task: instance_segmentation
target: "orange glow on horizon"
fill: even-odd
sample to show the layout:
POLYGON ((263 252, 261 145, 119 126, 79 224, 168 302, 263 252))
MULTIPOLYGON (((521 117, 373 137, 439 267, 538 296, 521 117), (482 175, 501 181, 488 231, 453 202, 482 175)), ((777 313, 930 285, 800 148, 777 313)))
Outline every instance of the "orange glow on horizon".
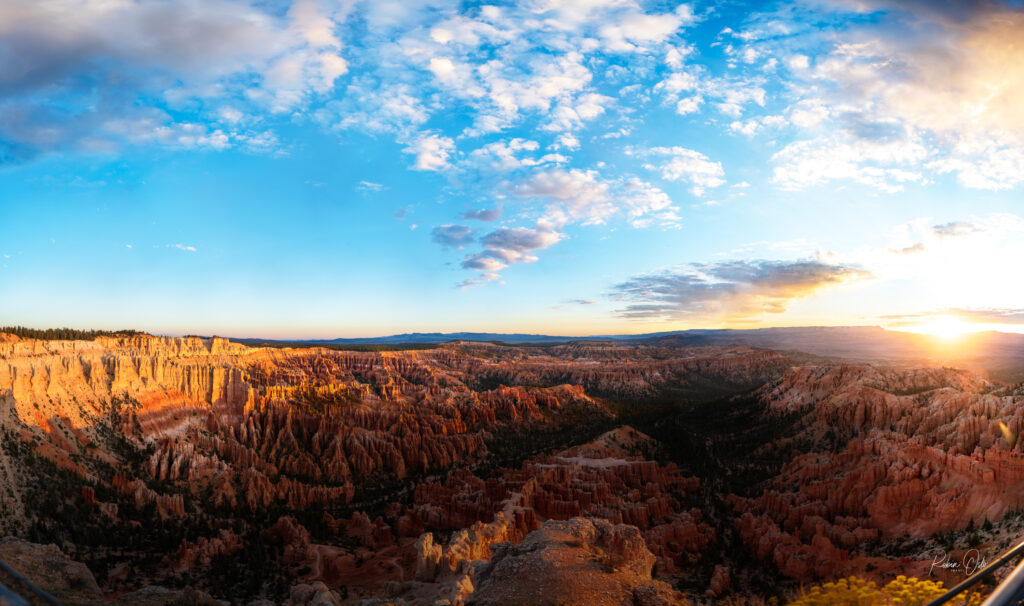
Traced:
POLYGON ((968 322, 956 316, 944 315, 938 315, 926 319, 920 323, 898 328, 902 331, 930 335, 945 340, 956 340, 967 334, 989 330, 988 326, 976 323, 968 322))

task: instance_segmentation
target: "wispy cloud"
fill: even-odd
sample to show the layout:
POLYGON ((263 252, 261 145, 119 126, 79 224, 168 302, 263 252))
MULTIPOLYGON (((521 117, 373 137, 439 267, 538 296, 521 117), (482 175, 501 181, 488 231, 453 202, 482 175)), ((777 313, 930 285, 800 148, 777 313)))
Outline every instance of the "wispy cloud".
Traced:
POLYGON ((382 184, 364 180, 361 180, 357 186, 357 190, 358 189, 365 192, 379 192, 387 188, 382 184))
POLYGON ((986 324, 1024 324, 1024 308, 941 308, 936 310, 901 314, 888 314, 879 316, 879 319, 890 321, 897 325, 904 326, 913 325, 937 317, 953 317, 973 323, 986 324))

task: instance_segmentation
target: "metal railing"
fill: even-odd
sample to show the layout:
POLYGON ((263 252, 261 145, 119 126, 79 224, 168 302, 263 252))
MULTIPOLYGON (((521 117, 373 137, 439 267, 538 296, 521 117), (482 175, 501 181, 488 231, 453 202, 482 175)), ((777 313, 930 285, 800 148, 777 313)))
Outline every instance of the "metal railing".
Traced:
POLYGON ((29 606, 29 603, 20 596, 12 591, 9 590, 0 582, 0 606, 29 606))
POLYGON ((33 606, 37 605, 50 606, 61 606, 61 602, 31 582, 15 570, 0 560, 0 606, 33 606))
MULTIPOLYGON (((949 602, 964 592, 990 576, 1015 558, 1024 556, 1024 541, 1008 551, 995 561, 952 588, 946 593, 925 606, 940 606, 949 602)), ((1024 562, 1021 562, 997 587, 981 606, 1011 606, 1024 603, 1024 562)))

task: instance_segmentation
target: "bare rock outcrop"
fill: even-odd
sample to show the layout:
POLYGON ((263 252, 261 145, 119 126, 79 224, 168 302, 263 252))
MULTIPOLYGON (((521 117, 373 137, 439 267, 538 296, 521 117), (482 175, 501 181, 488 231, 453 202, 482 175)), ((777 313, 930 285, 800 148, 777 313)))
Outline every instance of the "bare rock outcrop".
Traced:
POLYGON ((11 536, 0 539, 0 559, 26 579, 66 604, 90 604, 100 601, 102 594, 94 576, 84 564, 71 560, 55 545, 41 545, 28 542, 11 536))
POLYGON ((646 547, 642 535, 635 527, 582 518, 574 518, 567 521, 549 521, 516 545, 502 544, 497 546, 489 563, 477 570, 474 579, 475 588, 468 603, 482 606, 569 605, 618 606, 622 604, 663 605, 687 603, 683 596, 664 583, 650 578, 655 557, 646 547))

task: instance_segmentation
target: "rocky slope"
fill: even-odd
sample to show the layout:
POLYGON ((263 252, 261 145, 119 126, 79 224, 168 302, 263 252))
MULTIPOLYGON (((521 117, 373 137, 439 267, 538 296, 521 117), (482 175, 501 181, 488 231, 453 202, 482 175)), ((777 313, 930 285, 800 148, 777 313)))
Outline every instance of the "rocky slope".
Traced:
POLYGON ((459 342, 425 350, 370 352, 249 348, 218 338, 99 337, 94 341, 34 341, 0 334, 0 532, 26 538, 52 560, 48 545, 87 566, 96 589, 82 600, 144 598, 156 605, 190 587, 233 602, 352 604, 364 599, 412 603, 536 604, 534 591, 569 604, 577 594, 592 603, 679 604, 681 589, 694 601, 746 595, 781 595, 795 582, 857 574, 883 580, 898 573, 926 574, 936 550, 988 547, 995 557, 1024 504, 1024 456, 1016 437, 1024 427, 1024 392, 971 372, 944 368, 898 368, 863 364, 801 365, 776 352, 746 348, 590 343, 521 347, 459 342))
MULTIPOLYGON (((1024 506, 1024 457, 1016 437, 1024 426, 1024 397, 993 394, 996 386, 975 373, 950 369, 897 369, 866 366, 803 366, 789 369, 782 378, 762 389, 759 396, 773 414, 794 413, 802 414, 801 440, 826 446, 794 456, 757 498, 731 498, 732 505, 740 515, 736 523, 745 542, 761 558, 771 560, 787 577, 806 580, 883 567, 888 563, 872 557, 862 547, 871 541, 924 540, 936 534, 982 526, 1024 506)), ((903 562, 921 570, 933 557, 917 562, 903 562)))
POLYGON ((593 521, 583 518, 574 518, 564 522, 548 522, 516 545, 504 544, 497 548, 487 564, 475 570, 475 588, 470 603, 482 606, 577 605, 614 606, 625 604, 640 606, 657 606, 686 603, 682 595, 663 582, 652 580, 650 572, 655 559, 634 526, 614 525, 602 520, 593 521))
POLYGON ((463 343, 430 350, 393 352, 251 349, 220 339, 129 337, 70 342, 30 340, 0 337, 0 472, 6 481, 0 518, 3 530, 43 542, 57 542, 96 571, 102 591, 110 596, 137 589, 145 582, 216 587, 213 578, 245 577, 223 591, 282 596, 295 582, 326 582, 344 600, 391 590, 410 580, 435 585, 461 566, 488 559, 492 544, 520 541, 548 519, 562 520, 582 515, 638 527, 662 571, 674 571, 714 541, 714 532, 701 522, 701 512, 680 502, 700 484, 675 468, 644 458, 637 448, 646 439, 623 429, 581 449, 558 451, 615 426, 615 414, 591 392, 626 400, 653 397, 667 389, 717 392, 759 385, 788 365, 781 355, 742 348, 675 349, 602 345, 519 348, 463 343), (423 553, 441 553, 435 563, 423 553))

